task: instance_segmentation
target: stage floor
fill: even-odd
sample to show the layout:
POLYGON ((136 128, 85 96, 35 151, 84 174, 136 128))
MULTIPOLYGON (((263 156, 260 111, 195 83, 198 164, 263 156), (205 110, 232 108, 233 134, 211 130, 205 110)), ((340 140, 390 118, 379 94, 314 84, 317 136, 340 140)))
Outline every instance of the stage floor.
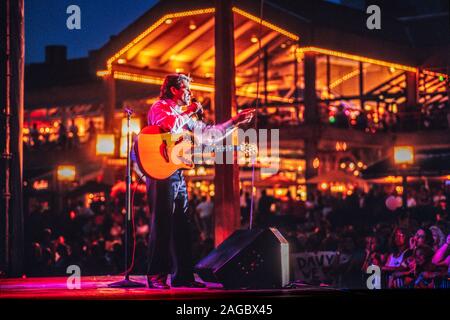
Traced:
MULTIPOLYGON (((147 287, 126 289, 109 288, 107 284, 122 280, 123 276, 86 276, 81 278, 81 289, 68 289, 67 284, 67 277, 16 278, 7 279, 9 278, 0 279, 0 298, 5 299, 106 299, 118 299, 122 300, 126 299, 147 300, 185 300, 216 299, 246 297, 294 297, 318 294, 336 293, 337 290, 327 288, 306 286, 302 286, 291 289, 249 290, 224 290, 220 284, 212 283, 206 283, 207 287, 202 289, 180 288, 173 288, 166 290, 148 289, 147 287)), ((144 276, 132 276, 130 279, 146 284, 146 280, 144 276)))

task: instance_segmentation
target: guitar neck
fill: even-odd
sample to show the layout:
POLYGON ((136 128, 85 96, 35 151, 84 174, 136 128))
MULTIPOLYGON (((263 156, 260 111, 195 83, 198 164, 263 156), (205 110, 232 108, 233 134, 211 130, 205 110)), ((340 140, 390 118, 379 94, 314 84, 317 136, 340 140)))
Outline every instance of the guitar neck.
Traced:
POLYGON ((208 152, 206 153, 213 152, 225 152, 236 151, 240 151, 244 148, 242 146, 230 145, 226 145, 224 146, 206 146, 203 150, 203 152, 208 152))

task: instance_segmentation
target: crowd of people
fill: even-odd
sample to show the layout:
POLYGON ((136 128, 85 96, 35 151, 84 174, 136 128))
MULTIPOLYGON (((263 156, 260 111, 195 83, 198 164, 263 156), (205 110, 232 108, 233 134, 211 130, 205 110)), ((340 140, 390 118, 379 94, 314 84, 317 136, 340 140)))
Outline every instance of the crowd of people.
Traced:
POLYGON ((358 191, 344 198, 318 192, 312 194, 307 201, 300 205, 290 197, 280 207, 279 215, 270 214, 270 208, 277 201, 273 198, 263 194, 260 200, 259 213, 266 212, 265 216, 260 214, 258 222, 263 225, 277 225, 286 236, 293 252, 309 252, 332 251, 338 255, 331 265, 324 267, 324 273, 328 278, 325 283, 339 287, 366 288, 367 272, 369 266, 374 265, 380 268, 382 275, 382 287, 387 288, 431 288, 447 286, 450 269, 450 222, 448 218, 448 209, 449 195, 439 189, 428 190, 423 187, 416 191, 411 190, 406 210, 399 207, 394 210, 389 209, 386 201, 391 195, 386 193, 380 188, 373 188, 367 193, 358 191), (347 259, 341 263, 338 257, 346 255, 347 259), (261 203, 265 209, 261 210, 261 203))
MULTIPOLYGON (((415 191, 411 190, 407 210, 399 208, 392 212, 386 205, 386 200, 390 195, 375 186, 367 193, 357 190, 349 196, 344 197, 333 194, 316 191, 309 195, 307 201, 295 200, 289 193, 286 200, 279 201, 263 190, 260 197, 254 201, 255 215, 250 219, 251 196, 248 192, 241 192, 241 223, 244 228, 252 221, 253 226, 261 227, 276 226, 289 242, 291 253, 327 251, 334 251, 339 256, 348 256, 344 264, 337 259, 324 269, 329 285, 352 288, 366 288, 367 266, 376 265, 382 270, 383 288, 426 288, 447 286, 450 261, 450 251, 449 194, 440 189, 419 188, 415 191)), ((87 206, 82 202, 78 202, 59 214, 41 206, 36 207, 27 219, 28 265, 27 276, 57 275, 65 275, 67 266, 73 264, 79 265, 83 275, 106 275, 119 274, 124 271, 124 210, 120 200, 101 202, 87 206)), ((214 198, 191 196, 189 203, 195 259, 200 260, 214 248, 214 198)), ((133 247, 135 252, 133 274, 146 274, 150 214, 143 197, 135 201, 134 220, 135 239, 133 247)))
MULTIPOLYGON (((54 128, 44 127, 39 128, 37 123, 35 121, 29 128, 29 132, 25 140, 24 147, 33 150, 51 149, 55 147, 62 150, 71 149, 77 149, 80 145, 80 130, 74 119, 70 119, 66 124, 60 120, 54 128)), ((97 129, 93 120, 91 120, 87 129, 87 142, 94 141, 97 133, 97 129)))
MULTIPOLYGON (((382 112, 362 111, 343 102, 330 107, 323 103, 319 105, 320 120, 322 124, 342 129, 353 129, 366 132, 395 132, 421 130, 427 131, 449 129, 450 127, 450 109, 444 105, 440 106, 424 106, 416 112, 400 113, 382 109, 382 112)), ((267 127, 294 126, 302 123, 302 117, 297 117, 291 110, 279 108, 274 114, 269 114, 262 110, 258 115, 258 122, 263 127, 267 127)))

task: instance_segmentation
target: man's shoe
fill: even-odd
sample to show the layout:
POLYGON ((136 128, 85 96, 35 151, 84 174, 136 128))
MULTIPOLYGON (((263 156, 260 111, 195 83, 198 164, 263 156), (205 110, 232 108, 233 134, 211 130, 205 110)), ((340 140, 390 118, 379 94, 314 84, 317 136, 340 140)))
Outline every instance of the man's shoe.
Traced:
POLYGON ((147 276, 147 280, 148 288, 153 289, 170 289, 170 288, 166 283, 166 278, 164 277, 157 277, 147 276))
POLYGON ((197 288, 205 288, 206 286, 205 284, 200 282, 194 281, 184 281, 182 282, 174 282, 170 285, 173 287, 180 287, 197 288))

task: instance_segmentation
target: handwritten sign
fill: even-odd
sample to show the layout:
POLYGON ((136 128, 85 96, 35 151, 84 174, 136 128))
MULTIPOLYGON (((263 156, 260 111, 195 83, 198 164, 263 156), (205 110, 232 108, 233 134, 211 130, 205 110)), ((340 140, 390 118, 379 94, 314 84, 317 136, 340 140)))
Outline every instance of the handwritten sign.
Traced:
POLYGON ((333 265, 348 263, 350 256, 342 254, 338 258, 335 251, 321 251, 317 252, 310 252, 296 253, 291 255, 291 260, 294 264, 294 274, 295 280, 303 281, 307 283, 311 283, 330 282, 330 277, 327 273, 327 268, 333 265))

